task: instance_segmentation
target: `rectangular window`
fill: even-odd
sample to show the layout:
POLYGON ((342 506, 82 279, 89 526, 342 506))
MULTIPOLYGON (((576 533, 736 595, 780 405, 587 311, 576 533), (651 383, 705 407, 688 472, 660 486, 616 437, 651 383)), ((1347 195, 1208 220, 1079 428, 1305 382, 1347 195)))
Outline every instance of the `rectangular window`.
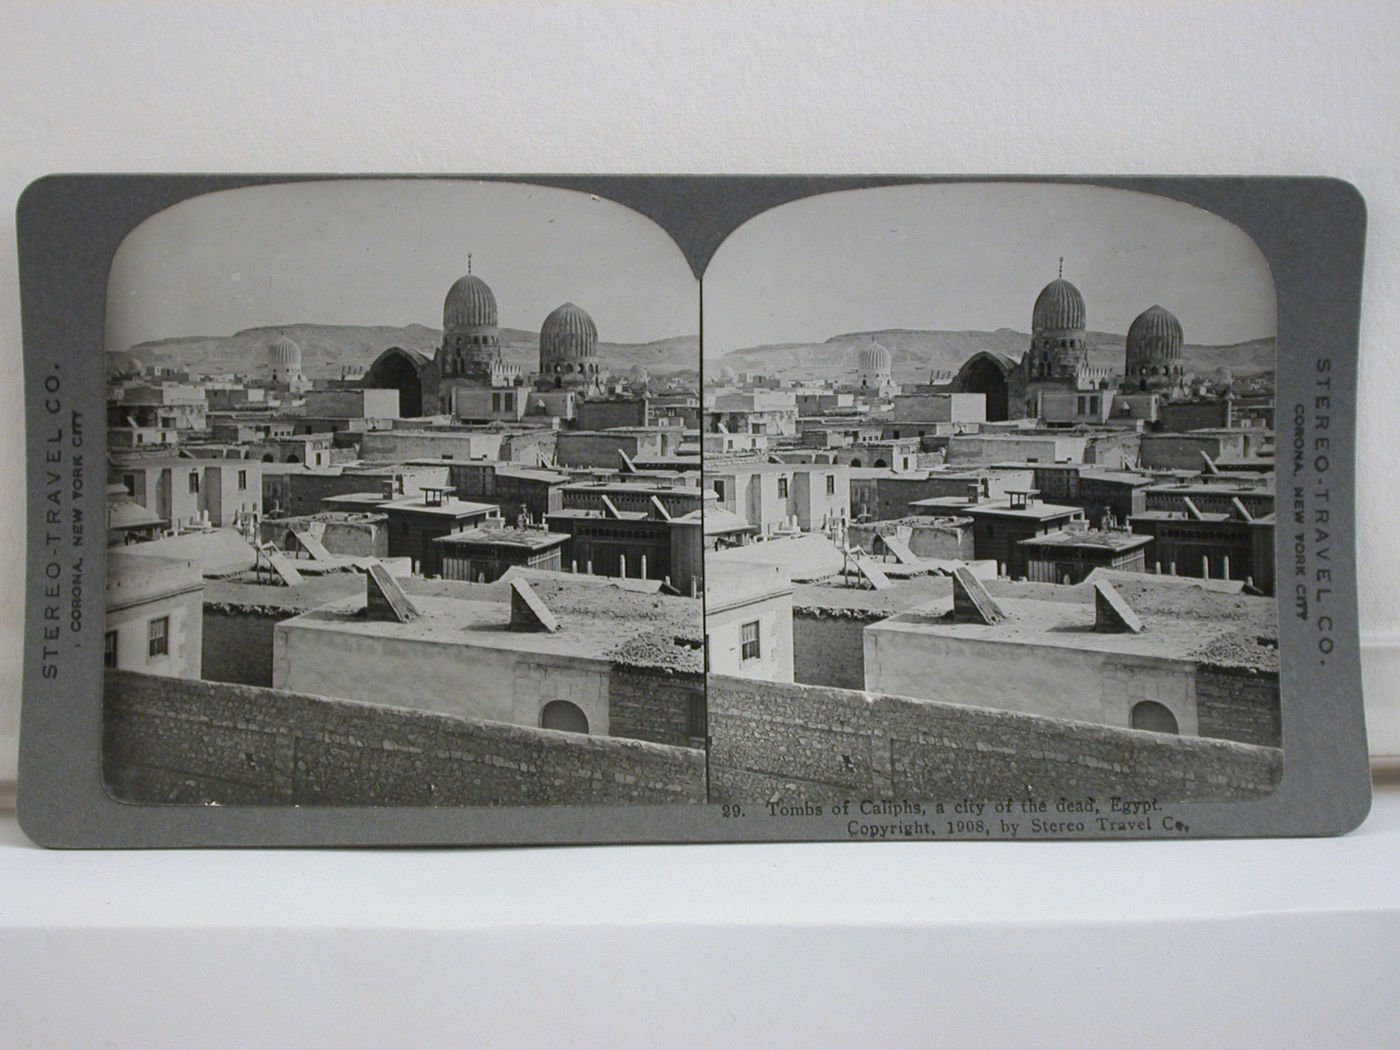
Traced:
POLYGON ((726 482, 722 479, 715 479, 712 484, 719 500, 723 501, 727 498, 726 493, 726 482))
POLYGON ((123 475, 123 485, 131 496, 136 496, 136 475, 128 473, 123 475))
POLYGON ((828 475, 826 478, 826 492, 828 496, 835 495, 835 479, 834 475, 828 475))
POLYGON ((192 494, 198 494, 200 491, 200 480, 198 472, 191 472, 188 476, 188 491, 192 494))
POLYGON ((789 495, 789 481, 787 477, 778 477, 778 498, 783 499, 787 499, 789 495))
POLYGON ((248 474, 247 470, 239 470, 237 474, 237 487, 239 491, 246 491, 248 486, 248 474))
POLYGON ((760 658, 760 644, 759 621, 753 621, 742 625, 741 630, 741 661, 747 661, 760 658))
POLYGON ((117 631, 113 630, 105 632, 104 639, 104 648, 103 667, 108 668, 117 668, 117 631))
POLYGON ((1077 400, 1077 410, 1078 414, 1085 414, 1087 410, 1086 398, 1080 396, 1077 400))
POLYGON ((169 651, 169 617, 159 617, 148 622, 148 659, 168 655, 169 651))

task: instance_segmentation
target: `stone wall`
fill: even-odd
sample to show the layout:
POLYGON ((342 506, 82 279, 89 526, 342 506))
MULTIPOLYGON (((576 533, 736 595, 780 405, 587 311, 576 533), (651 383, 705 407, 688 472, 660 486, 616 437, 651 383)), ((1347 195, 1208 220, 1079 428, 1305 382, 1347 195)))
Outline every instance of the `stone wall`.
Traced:
POLYGON ((202 678, 214 681, 268 687, 272 685, 274 628, 276 623, 295 614, 287 611, 265 611, 207 604, 203 608, 202 678))
POLYGON ((569 734, 244 686, 108 672, 104 696, 104 773, 110 792, 124 802, 196 804, 421 805, 553 805, 703 803, 706 798, 704 751, 634 741, 569 734))
POLYGON ((1199 730, 1201 735, 1278 748, 1282 743, 1279 679, 1276 672, 1201 666, 1195 675, 1199 730))
POLYGON ((863 689, 865 682, 863 630, 880 616, 839 610, 797 609, 793 616, 794 672, 797 683, 853 689, 863 689))
POLYGON ((1224 741, 1154 734, 1001 711, 844 690, 711 677, 708 695, 711 800, 716 802, 827 801, 858 798, 931 800, 1054 797, 1075 793, 1157 798, 1162 801, 1220 801, 1258 797, 1271 792, 1281 774, 1282 756, 1278 750, 1224 741))
POLYGON ((692 747, 692 739, 704 737, 704 677, 699 674, 667 673, 656 670, 633 668, 614 663, 608 685, 610 735, 681 747, 692 747))

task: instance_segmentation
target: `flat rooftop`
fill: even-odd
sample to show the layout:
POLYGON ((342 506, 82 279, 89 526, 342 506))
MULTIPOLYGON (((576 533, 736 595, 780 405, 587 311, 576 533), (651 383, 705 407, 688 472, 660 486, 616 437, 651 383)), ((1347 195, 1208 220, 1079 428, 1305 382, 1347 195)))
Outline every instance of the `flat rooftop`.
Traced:
POLYGON ((1083 467, 1081 471, 1081 478, 1098 481, 1142 487, 1152 484, 1153 479, 1149 476, 1129 471, 1122 471, 1093 467, 1083 467))
POLYGON ((854 527, 865 528, 873 528, 881 526, 940 527, 948 527, 971 524, 972 520, 968 515, 948 514, 940 515, 911 515, 895 518, 853 523, 854 527))
POLYGON ((1131 520, 1138 521, 1192 521, 1200 523, 1216 523, 1230 521, 1235 517, 1231 514, 1224 512, 1211 512, 1203 511, 1197 516, 1193 516, 1182 510, 1148 510, 1131 515, 1131 520))
POLYGON ((706 608, 713 613, 768 598, 785 596, 792 593, 793 587, 787 572, 781 564, 762 562, 724 562, 712 560, 706 564, 705 583, 706 608))
MULTIPOLYGON (((1029 591, 988 587, 1009 618, 995 626, 951 621, 948 615, 952 607, 951 584, 949 597, 910 609, 880 623, 875 629, 927 633, 962 639, 1198 661, 1219 666, 1278 671, 1277 603, 1271 598, 1217 592, 1198 588, 1156 585, 1146 576, 1141 583, 1118 580, 1113 585, 1145 623, 1142 634, 1096 632, 1092 585, 1058 589, 1073 594, 1076 600, 1030 596, 1029 591)), ((1006 584, 1011 589, 1026 585, 1006 584)))
POLYGON ((560 622, 558 633, 510 631, 510 584, 476 584, 453 581, 400 580, 423 617, 409 623, 366 619, 364 577, 355 596, 336 600, 286 621, 297 628, 446 645, 564 656, 697 673, 703 672, 702 604, 693 599, 530 576, 530 585, 560 622))
POLYGON ((664 521, 660 518, 652 519, 646 511, 637 511, 621 510, 615 515, 601 509, 567 508, 556 511, 550 511, 545 514, 546 518, 554 518, 579 520, 640 521, 651 520, 664 521))
POLYGON ((386 513, 418 514, 436 517, 453 518, 496 513, 500 510, 497 505, 450 498, 437 503, 428 504, 420 494, 385 501, 380 504, 380 509, 386 513))
POLYGON ((676 485, 653 482, 590 481, 588 482, 574 482, 563 486, 563 491, 571 493, 589 492, 606 494, 612 492, 658 496, 675 494, 699 497, 702 491, 698 485, 676 485))
POLYGON ((378 506, 387 503, 390 499, 382 492, 370 491, 341 494, 323 497, 320 502, 329 506, 349 506, 353 507, 378 506))
POLYGON ((834 463, 794 462, 782 462, 776 463, 764 461, 741 462, 726 462, 704 470, 705 477, 745 474, 795 473, 805 471, 844 471, 850 469, 847 465, 834 463))
MULTIPOLYGON (((1084 510, 1078 507, 1053 504, 1038 500, 1026 506, 1012 506, 1009 500, 972 504, 965 504, 962 513, 972 517, 985 517, 1045 521, 1082 515, 1084 510)), ((920 500, 909 503, 911 507, 934 506, 946 508, 949 504, 941 504, 934 500, 920 500)))
POLYGON ((1060 530, 1055 532, 1021 541, 1022 546, 1036 548, 1079 548, 1123 552, 1143 547, 1152 542, 1152 536, 1122 531, 1082 530, 1060 530))
POLYGON ((1239 496, 1262 495, 1272 496, 1274 492, 1272 477, 1268 479, 1269 483, 1265 484, 1256 479, 1238 479, 1232 476, 1227 476, 1212 484, 1204 482, 1187 484, 1153 484, 1147 490, 1149 495, 1212 496, 1239 496))
POLYGON ((567 542, 570 537, 566 534, 552 533, 542 529, 524 529, 506 526, 496 527, 476 527, 458 530, 443 536, 435 538, 433 542, 451 546, 470 545, 510 546, 532 551, 547 549, 567 542))

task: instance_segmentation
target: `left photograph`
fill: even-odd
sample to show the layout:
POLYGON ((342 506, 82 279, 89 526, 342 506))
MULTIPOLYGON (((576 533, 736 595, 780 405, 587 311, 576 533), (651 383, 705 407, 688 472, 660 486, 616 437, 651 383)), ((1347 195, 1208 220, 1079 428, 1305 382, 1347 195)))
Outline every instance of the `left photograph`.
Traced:
POLYGON ((110 795, 127 803, 251 805, 646 805, 706 803, 703 583, 703 500, 717 498, 700 483, 699 284, 671 237, 640 213, 590 194, 521 183, 414 179, 350 179, 271 184, 192 197, 147 219, 120 245, 109 276, 106 333, 108 481, 103 772, 110 795))

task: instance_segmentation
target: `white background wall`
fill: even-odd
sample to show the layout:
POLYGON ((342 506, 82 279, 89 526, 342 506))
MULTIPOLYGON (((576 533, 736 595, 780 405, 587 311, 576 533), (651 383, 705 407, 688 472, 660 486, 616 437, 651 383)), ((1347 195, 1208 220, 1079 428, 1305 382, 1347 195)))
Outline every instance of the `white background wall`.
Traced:
MULTIPOLYGON (((1384 2, 1042 2, 685 4, 681 3, 323 3, 12 2, 5 4, 0 47, 0 198, 11 208, 26 184, 45 173, 88 171, 533 171, 1316 174, 1348 178, 1366 195, 1371 216, 1361 370, 1360 490, 1363 635, 1370 643, 1400 642, 1400 529, 1388 498, 1400 425, 1396 407, 1397 355, 1390 335, 1400 328, 1400 82, 1400 5, 1384 2)), ((22 428, 0 427, 0 573, 17 592, 23 571, 22 428)), ((20 672, 21 602, 0 606, 0 781, 13 775, 20 672)), ((13 222, 0 225, 0 353, 12 421, 19 418, 20 331, 13 222)), ((1377 744, 1400 751, 1394 675, 1370 676, 1377 744)))

